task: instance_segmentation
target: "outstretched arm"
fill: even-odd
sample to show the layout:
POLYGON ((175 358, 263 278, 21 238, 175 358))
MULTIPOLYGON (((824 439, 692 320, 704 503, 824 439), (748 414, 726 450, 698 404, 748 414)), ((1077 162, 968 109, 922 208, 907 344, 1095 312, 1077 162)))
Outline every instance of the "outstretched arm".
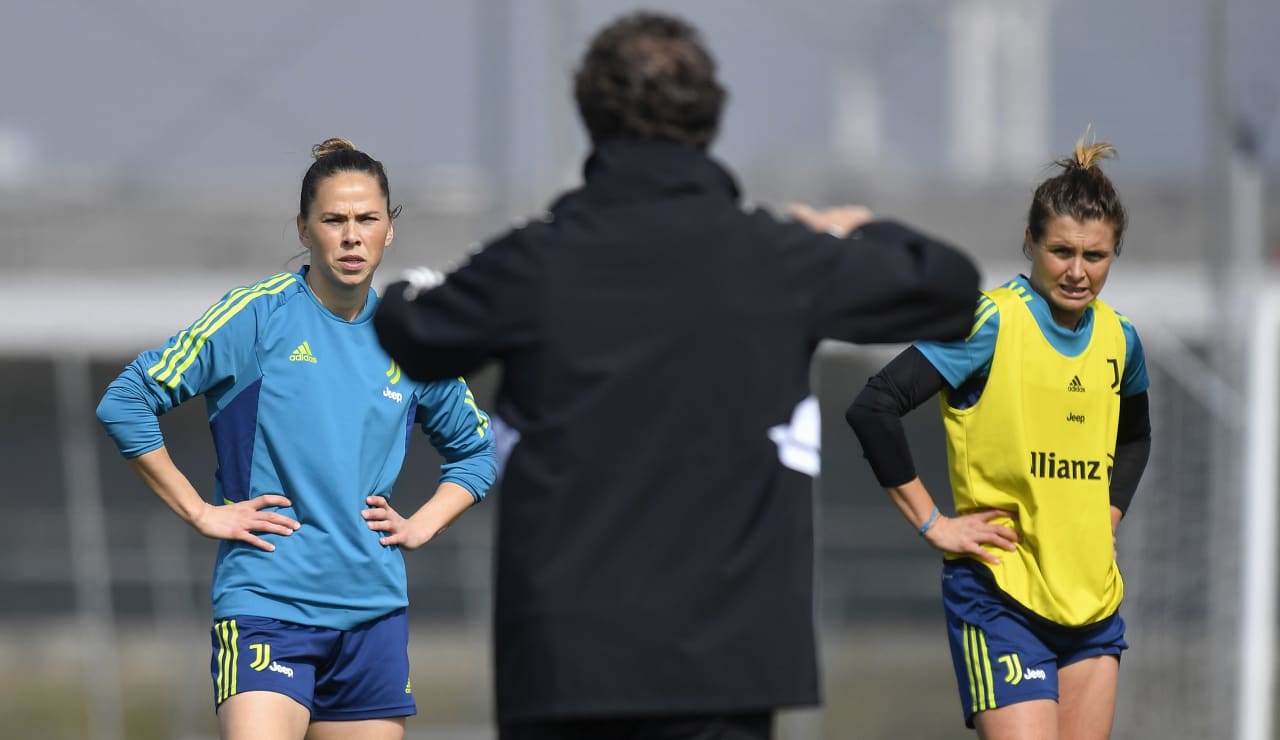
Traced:
POLYGON ((817 286, 814 327, 820 337, 862 343, 887 343, 926 340, 953 340, 965 338, 972 326, 974 305, 979 296, 979 275, 975 264, 959 249, 904 224, 880 220, 861 225, 842 240, 814 236, 822 242, 797 252, 797 259, 812 259, 812 284, 817 286))
POLYGON ((486 246, 439 283, 423 270, 412 271, 386 288, 373 319, 380 344, 410 377, 424 381, 434 381, 468 375, 491 359, 498 359, 530 342, 537 319, 535 297, 539 282, 537 257, 519 230, 486 246))
POLYGON ((787 206, 786 214, 816 231, 827 233, 842 238, 854 230, 873 220, 875 215, 867 208, 859 205, 847 205, 815 209, 807 204, 797 203, 787 206))

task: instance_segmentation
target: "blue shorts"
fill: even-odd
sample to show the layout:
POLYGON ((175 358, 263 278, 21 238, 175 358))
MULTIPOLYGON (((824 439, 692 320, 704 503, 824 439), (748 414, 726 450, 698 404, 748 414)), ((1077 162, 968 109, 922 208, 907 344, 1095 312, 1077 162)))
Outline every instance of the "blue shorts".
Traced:
POLYGON ((346 631, 301 625, 262 617, 236 616, 216 621, 211 631, 213 651, 211 669, 215 692, 215 707, 235 694, 253 691, 269 691, 289 696, 310 710, 312 720, 329 721, 411 716, 417 713, 409 678, 407 613, 404 608, 346 631))
POLYGON ((1058 670, 1081 660, 1100 655, 1119 656, 1128 646, 1124 639, 1125 623, 1118 613, 1087 627, 1075 628, 1059 627, 1028 614, 1011 603, 988 578, 979 575, 974 566, 963 562, 948 562, 943 568, 942 589, 949 640, 966 726, 973 729, 973 716, 978 712, 1036 699, 1058 700, 1058 670))

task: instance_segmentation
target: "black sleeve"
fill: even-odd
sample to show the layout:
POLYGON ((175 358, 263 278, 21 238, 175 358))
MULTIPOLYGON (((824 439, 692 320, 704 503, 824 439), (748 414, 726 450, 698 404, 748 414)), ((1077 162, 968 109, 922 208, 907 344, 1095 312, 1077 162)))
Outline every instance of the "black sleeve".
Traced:
POLYGON ((914 347, 910 347, 895 358, 870 380, 846 411, 846 419, 854 431, 863 449, 863 453, 881 486, 886 487, 901 485, 915 478, 916 473, 901 417, 938 393, 945 385, 945 380, 933 365, 914 347))
POLYGON ((415 294, 404 281, 392 283, 385 290, 373 319, 377 337, 385 350, 411 378, 428 381, 467 375, 489 360, 530 342, 536 317, 534 292, 538 282, 533 251, 516 231, 482 248, 436 287, 415 294))
POLYGON ((856 230, 843 240, 830 239, 833 248, 814 283, 822 286, 816 303, 817 327, 821 337, 861 343, 896 343, 926 339, 949 340, 965 338, 972 326, 973 310, 979 295, 979 272, 971 259, 955 247, 894 221, 874 221, 856 230))
POLYGON ((1151 443, 1151 432, 1148 395, 1145 391, 1130 397, 1121 399, 1119 413, 1115 456, 1110 486, 1110 503, 1123 512, 1127 511, 1148 461, 1151 443))

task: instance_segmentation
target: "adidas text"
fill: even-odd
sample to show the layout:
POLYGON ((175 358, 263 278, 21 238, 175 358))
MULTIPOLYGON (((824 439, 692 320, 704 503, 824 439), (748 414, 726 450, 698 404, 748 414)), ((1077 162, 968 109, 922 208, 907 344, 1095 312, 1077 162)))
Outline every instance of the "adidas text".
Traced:
POLYGON ((403 395, 399 392, 393 391, 388 387, 384 387, 383 396, 394 400, 398 404, 403 402, 403 395))
POLYGON ((282 665, 274 661, 269 665, 269 670, 275 672, 282 674, 291 679, 294 677, 294 670, 290 667, 282 665))
POLYGON ((1074 376, 1068 384, 1067 389, 1070 392, 1082 393, 1086 390, 1078 376, 1074 376))
POLYGON ((312 352, 308 341, 303 341, 289 356, 289 362, 296 362, 301 361, 315 364, 319 362, 312 352))

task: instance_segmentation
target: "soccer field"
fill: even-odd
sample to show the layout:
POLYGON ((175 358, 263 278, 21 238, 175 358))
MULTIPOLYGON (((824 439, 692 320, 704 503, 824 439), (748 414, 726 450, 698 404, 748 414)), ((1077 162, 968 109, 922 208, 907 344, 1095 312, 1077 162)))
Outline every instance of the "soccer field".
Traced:
MULTIPOLYGON (((823 657, 827 704, 822 710, 786 712, 779 719, 779 740, 911 738, 930 740, 973 737, 962 726, 942 630, 885 626, 825 637, 823 657)), ((127 740, 210 740, 217 737, 207 667, 209 652, 206 628, 199 625, 126 628, 117 643, 121 680, 106 679, 120 696, 127 740)), ((89 737, 89 704, 81 673, 75 624, 6 624, 6 639, 0 647, 0 735, 51 740, 78 740, 89 737)), ((408 739, 487 740, 493 737, 487 633, 481 630, 431 629, 419 625, 410 639, 414 691, 420 713, 406 724, 408 739)))
MULTIPOLYGON (((196 624, 149 626, 134 623, 123 628, 116 642, 119 680, 109 676, 92 678, 106 687, 122 709, 122 734, 91 734, 91 700, 82 676, 79 633, 74 621, 4 624, 0 652, 0 737, 39 738, 43 740, 212 740, 218 733, 212 709, 207 626, 196 624)), ((825 686, 823 708, 781 713, 777 740, 971 740, 975 735, 963 727, 947 646, 940 624, 866 621, 855 627, 823 630, 821 659, 825 686)), ((407 740, 492 740, 493 730, 487 630, 416 625, 410 639, 413 683, 419 714, 407 722, 407 740)), ((1170 698, 1204 690, 1202 674, 1186 669, 1190 657, 1205 651, 1205 634, 1189 640, 1187 631, 1148 629, 1131 634, 1132 648, 1122 665, 1115 735, 1132 740, 1221 737, 1205 733, 1206 720, 1169 703, 1170 698)))

